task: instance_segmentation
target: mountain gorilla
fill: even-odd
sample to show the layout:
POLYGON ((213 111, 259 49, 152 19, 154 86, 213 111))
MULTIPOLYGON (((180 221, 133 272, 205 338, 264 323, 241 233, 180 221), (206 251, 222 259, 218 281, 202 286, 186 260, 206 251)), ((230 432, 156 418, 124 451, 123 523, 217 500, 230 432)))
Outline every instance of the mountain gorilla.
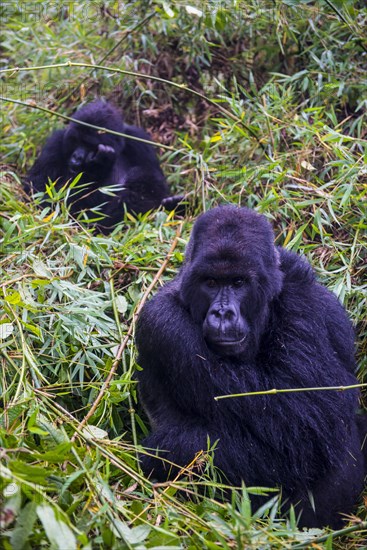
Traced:
MULTIPOLYGON (((366 432, 364 417, 357 416, 359 393, 357 389, 345 391, 313 391, 260 395, 215 400, 215 396, 274 389, 356 385, 354 373, 354 334, 345 311, 333 294, 317 282, 310 266, 304 258, 274 245, 274 236, 270 225, 264 217, 248 209, 224 206, 212 210, 201 216, 196 223, 188 246, 186 260, 178 276, 164 287, 143 309, 138 323, 136 339, 141 369, 138 374, 141 399, 152 424, 152 432, 143 442, 143 446, 154 451, 141 457, 143 472, 160 481, 173 478, 181 467, 189 464, 200 450, 206 450, 208 438, 215 445, 214 462, 231 484, 239 486, 243 480, 247 486, 280 487, 287 508, 292 502, 300 514, 300 526, 339 527, 342 523, 341 513, 350 513, 362 489, 366 470, 361 444, 366 432)), ((261 505, 264 497, 253 497, 253 506, 261 505)))
MULTIPOLYGON (((71 121, 65 129, 57 130, 49 138, 26 178, 25 187, 27 191, 44 192, 49 181, 56 182, 57 190, 75 178, 79 173, 83 173, 69 200, 71 213, 75 214, 83 210, 95 210, 103 219, 98 223, 99 228, 107 232, 117 223, 123 219, 125 206, 129 212, 143 213, 162 205, 172 211, 183 197, 169 195, 169 190, 153 146, 143 142, 96 130, 71 121), (105 192, 102 187, 111 187, 114 192, 114 196, 105 192)), ((121 115, 111 104, 101 101, 95 101, 84 106, 72 116, 76 120, 150 141, 150 136, 140 128, 125 124, 121 115)))

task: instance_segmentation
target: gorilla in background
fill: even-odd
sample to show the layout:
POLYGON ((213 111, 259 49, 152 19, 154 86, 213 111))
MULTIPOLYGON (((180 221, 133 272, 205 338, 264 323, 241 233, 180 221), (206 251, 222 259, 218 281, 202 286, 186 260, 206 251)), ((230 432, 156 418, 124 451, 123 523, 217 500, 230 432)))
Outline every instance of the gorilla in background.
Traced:
MULTIPOLYGON (((203 214, 196 222, 187 250, 186 260, 178 276, 164 287, 143 308, 137 327, 136 341, 142 370, 138 372, 140 394, 152 426, 152 432, 143 442, 144 448, 157 450, 141 457, 143 472, 160 481, 172 478, 179 472, 170 462, 182 467, 188 465, 200 450, 206 450, 208 438, 215 447, 214 462, 232 485, 239 486, 243 480, 247 486, 280 487, 286 507, 293 503, 300 514, 300 526, 319 527, 328 525, 335 529, 342 525, 341 513, 350 513, 363 488, 366 469, 361 447, 366 431, 364 417, 357 416, 359 390, 321 391, 252 396, 214 400, 215 396, 281 388, 319 387, 356 384, 353 329, 343 308, 334 295, 316 281, 312 268, 304 258, 275 245, 273 232, 265 217, 245 208, 222 206, 203 214)), ((264 503, 264 497, 252 497, 253 506, 264 503)))
MULTIPOLYGON (((97 209, 97 217, 103 215, 103 219, 98 223, 98 227, 108 233, 124 216, 124 206, 129 212, 144 213, 161 205, 172 211, 183 198, 179 196, 169 196, 169 190, 153 146, 136 140, 98 131, 75 122, 70 122, 65 129, 57 130, 50 136, 36 161, 26 177, 25 186, 26 191, 44 192, 49 181, 56 182, 56 190, 60 188, 76 177, 79 173, 83 173, 77 185, 73 190, 69 199, 70 209, 73 214, 86 210, 97 209), (115 188, 113 196, 102 191, 103 186, 115 188)), ((150 136, 141 128, 125 124, 121 114, 111 104, 101 101, 94 101, 81 108, 73 115, 74 119, 143 139, 151 140, 150 136)))

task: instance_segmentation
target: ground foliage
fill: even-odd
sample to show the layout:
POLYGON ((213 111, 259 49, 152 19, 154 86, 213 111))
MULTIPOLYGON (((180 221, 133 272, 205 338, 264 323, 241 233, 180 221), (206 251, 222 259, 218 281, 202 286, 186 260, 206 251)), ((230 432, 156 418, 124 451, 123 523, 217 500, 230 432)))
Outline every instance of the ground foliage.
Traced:
POLYGON ((367 369, 366 229, 367 159, 367 6, 355 0, 306 1, 292 0, 181 2, 140 0, 135 2, 5 2, 1 8, 3 32, 1 55, 1 71, 2 119, 2 175, 0 191, 0 350, 0 424, 1 544, 5 549, 56 548, 307 548, 312 537, 316 548, 363 548, 366 530, 363 502, 344 533, 298 532, 292 511, 287 521, 278 519, 276 497, 269 492, 269 505, 258 511, 251 509, 245 488, 228 501, 221 501, 221 488, 215 480, 210 451, 196 458, 202 464, 203 476, 156 487, 142 477, 135 458, 140 440, 149 427, 138 400, 134 378, 136 351, 132 339, 137 312, 144 301, 180 267, 192 223, 198 214, 216 204, 230 202, 256 208, 273 222, 278 243, 309 257, 321 281, 337 294, 352 317, 358 336, 358 375, 363 383, 367 369), (162 154, 163 167, 175 192, 186 192, 190 206, 184 219, 175 219, 163 212, 126 219, 109 237, 96 234, 81 220, 70 219, 65 204, 67 191, 48 190, 53 210, 26 201, 19 182, 48 133, 63 122, 37 106, 69 116, 77 104, 98 95, 113 101, 125 111, 127 122, 143 125, 161 143, 172 148, 162 154), (199 484, 205 487, 206 498, 197 495, 199 484), (182 499, 183 487, 192 497, 182 499))

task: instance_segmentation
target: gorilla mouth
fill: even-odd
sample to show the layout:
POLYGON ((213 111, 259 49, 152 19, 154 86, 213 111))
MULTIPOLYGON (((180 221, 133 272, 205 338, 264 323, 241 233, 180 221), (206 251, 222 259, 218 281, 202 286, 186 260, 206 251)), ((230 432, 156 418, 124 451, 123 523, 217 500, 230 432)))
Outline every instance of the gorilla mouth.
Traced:
POLYGON ((240 355, 244 351, 247 344, 247 334, 239 339, 213 339, 207 340, 208 345, 212 350, 212 351, 220 356, 226 357, 227 356, 235 356, 240 355))
POLYGON ((223 340, 212 340, 210 344, 222 347, 231 347, 240 345, 246 341, 247 335, 244 335, 241 339, 235 340, 231 340, 227 339, 223 340))

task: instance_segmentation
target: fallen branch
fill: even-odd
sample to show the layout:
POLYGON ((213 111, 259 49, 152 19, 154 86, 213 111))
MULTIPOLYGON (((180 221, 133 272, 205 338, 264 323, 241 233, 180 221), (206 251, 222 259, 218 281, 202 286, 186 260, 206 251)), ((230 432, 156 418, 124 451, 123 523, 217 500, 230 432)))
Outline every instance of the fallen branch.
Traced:
POLYGON ((335 386, 317 387, 295 388, 286 388, 278 389, 274 388, 269 390, 265 390, 249 392, 234 394, 229 394, 217 396, 213 397, 217 401, 222 399, 243 397, 264 395, 268 395, 284 393, 292 393, 323 391, 343 391, 366 387, 367 387, 367 383, 361 383, 345 386, 335 386))
MULTIPOLYGON (((182 224, 180 224, 176 232, 176 234, 169 251, 159 270, 156 274, 153 280, 144 294, 140 303, 133 315, 131 323, 123 341, 120 345, 117 352, 115 360, 112 365, 111 369, 89 411, 80 423, 77 428, 79 430, 83 428, 87 424, 88 420, 92 417, 96 410, 110 384, 113 377, 114 376, 127 344, 133 332, 136 320, 147 300, 149 295, 157 283, 166 268, 177 245, 179 237, 181 236, 182 224)), ((71 439, 72 442, 76 440, 77 432, 75 432, 71 439)))

